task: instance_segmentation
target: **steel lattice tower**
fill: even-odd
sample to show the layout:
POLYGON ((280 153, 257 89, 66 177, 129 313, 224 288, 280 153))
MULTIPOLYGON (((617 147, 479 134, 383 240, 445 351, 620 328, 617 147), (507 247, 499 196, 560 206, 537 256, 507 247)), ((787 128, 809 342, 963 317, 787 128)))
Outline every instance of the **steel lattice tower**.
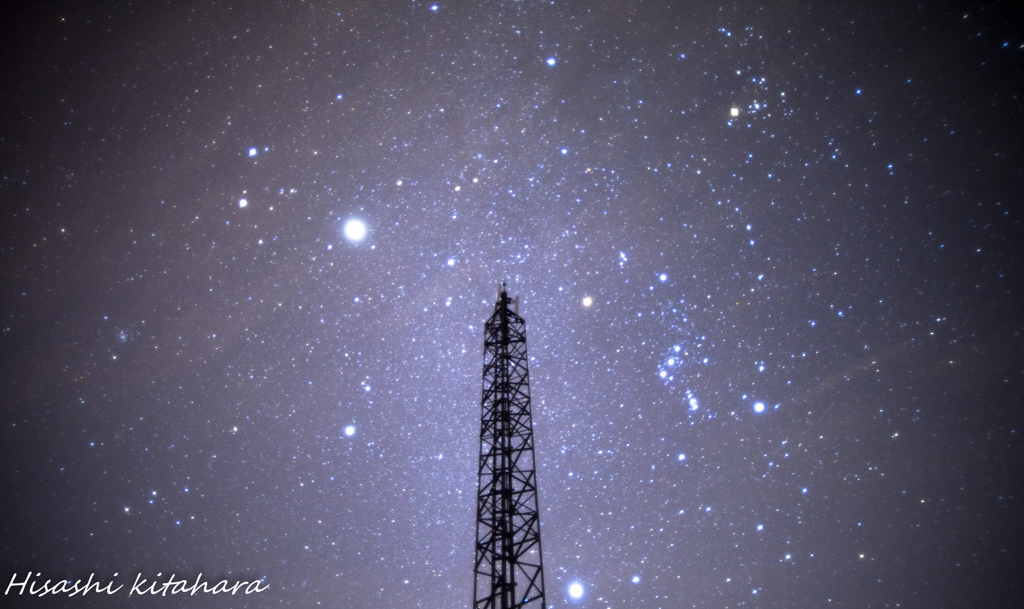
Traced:
POLYGON ((524 319, 518 315, 518 297, 513 304, 503 283, 493 313, 485 324, 482 408, 476 533, 474 609, 515 609, 528 606, 546 609, 545 599, 527 357, 524 319))

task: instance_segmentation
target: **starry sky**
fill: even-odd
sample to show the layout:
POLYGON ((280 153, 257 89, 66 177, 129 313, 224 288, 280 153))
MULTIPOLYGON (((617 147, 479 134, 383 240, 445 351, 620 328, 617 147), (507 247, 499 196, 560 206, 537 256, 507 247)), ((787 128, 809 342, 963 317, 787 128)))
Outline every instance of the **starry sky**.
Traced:
MULTIPOLYGON (((243 600, 199 595, 193 607, 470 607, 484 320, 492 313, 497 284, 505 280, 527 323, 547 601, 560 608, 1009 606, 1020 593, 1024 339, 1021 195, 1024 184, 1021 18, 1009 2, 461 2, 36 2, 4 9, 0 144, 3 383, 1 577, 32 570, 52 579, 98 577, 130 583, 136 573, 266 581, 271 589, 243 600)), ((122 593, 108 598, 36 599, 30 606, 137 607, 122 593)))

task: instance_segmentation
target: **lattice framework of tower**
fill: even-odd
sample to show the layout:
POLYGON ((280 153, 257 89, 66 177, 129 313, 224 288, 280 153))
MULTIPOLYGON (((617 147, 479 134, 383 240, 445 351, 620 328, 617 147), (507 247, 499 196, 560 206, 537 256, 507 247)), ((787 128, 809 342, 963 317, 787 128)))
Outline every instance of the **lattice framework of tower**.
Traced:
POLYGON ((518 315, 518 296, 513 302, 502 283, 493 313, 485 324, 485 334, 476 534, 474 609, 516 609, 528 606, 544 609, 546 605, 544 585, 528 365, 524 319, 518 315))

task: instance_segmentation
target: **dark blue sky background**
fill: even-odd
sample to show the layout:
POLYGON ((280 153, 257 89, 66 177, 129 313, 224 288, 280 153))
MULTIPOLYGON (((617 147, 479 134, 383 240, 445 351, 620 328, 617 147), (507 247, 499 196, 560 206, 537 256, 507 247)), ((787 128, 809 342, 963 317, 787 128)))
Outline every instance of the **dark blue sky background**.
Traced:
MULTIPOLYGON (((270 590, 247 598, 193 597, 194 607, 470 607, 484 325, 503 279, 527 321, 548 604, 568 608, 1007 606, 1020 594, 1022 416, 1021 195, 1024 178, 1021 18, 1009 3, 364 2, 47 3, 4 8, 0 149, 3 403, 1 576, 100 577, 130 584, 136 573, 266 580, 270 590), (364 223, 366 236, 352 242, 342 230, 351 219, 364 223)), ((34 599, 25 606, 181 606, 182 600, 129 599, 125 591, 110 598, 34 599)))

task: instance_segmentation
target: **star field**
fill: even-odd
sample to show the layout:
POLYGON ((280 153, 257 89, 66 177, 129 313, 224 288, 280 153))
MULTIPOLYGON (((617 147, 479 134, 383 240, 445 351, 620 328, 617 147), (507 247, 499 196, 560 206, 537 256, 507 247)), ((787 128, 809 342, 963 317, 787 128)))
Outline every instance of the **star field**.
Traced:
MULTIPOLYGON (((1020 593, 1022 415, 1024 322, 1020 310, 1024 120, 1020 90, 1024 46, 1019 17, 1007 3, 836 3, 308 2, 296 3, 66 3, 5 9, 0 182, 3 288, 3 582, 31 570, 52 579, 170 574, 265 581, 270 589, 243 599, 196 595, 193 607, 470 607, 484 326, 502 280, 526 319, 548 606, 608 608, 1009 606, 1020 593)), ((140 607, 124 592, 108 597, 26 599, 31 606, 140 607)))

